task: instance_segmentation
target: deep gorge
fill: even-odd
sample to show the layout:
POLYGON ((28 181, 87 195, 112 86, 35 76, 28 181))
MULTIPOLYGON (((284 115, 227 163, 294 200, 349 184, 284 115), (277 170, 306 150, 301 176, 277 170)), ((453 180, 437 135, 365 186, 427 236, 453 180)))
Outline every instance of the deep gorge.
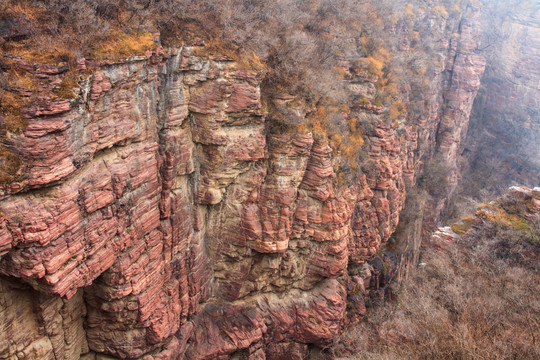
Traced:
MULTIPOLYGON (((198 40, 184 46, 162 46, 167 33, 153 32, 153 47, 138 55, 111 60, 80 56, 68 64, 43 64, 14 52, 3 51, 1 61, 3 72, 16 74, 18 83, 2 93, 0 231, 0 358, 11 359, 307 359, 313 351, 328 347, 340 332, 365 317, 367 293, 391 274, 370 261, 391 256, 391 273, 398 278, 417 264, 421 239, 459 215, 466 200, 486 188, 485 197, 499 195, 510 185, 538 186, 539 158, 538 82, 540 38, 538 5, 525 5, 522 11, 500 20, 513 36, 496 38, 493 55, 485 50, 489 28, 484 7, 464 4, 454 15, 438 15, 429 5, 422 18, 390 26, 393 35, 410 31, 431 33, 435 39, 426 54, 428 66, 415 68, 415 77, 397 83, 394 97, 386 101, 380 84, 392 70, 390 62, 383 67, 359 66, 369 59, 365 41, 356 39, 353 52, 341 54, 332 66, 334 77, 346 90, 333 92, 335 99, 310 103, 299 89, 271 84, 272 62, 264 66, 198 40), (8 94, 18 99, 17 115, 7 105, 8 94), (507 175, 487 177, 498 169, 507 175), (514 159, 529 159, 525 166, 514 159), (508 121, 515 131, 506 133, 508 121), (66 85, 75 74, 74 86, 66 85), (22 82, 31 78, 32 87, 22 82)), ((405 36, 394 50, 394 57, 415 55, 414 41, 405 36)), ((0 26, 5 41, 18 41, 9 25, 0 26)))

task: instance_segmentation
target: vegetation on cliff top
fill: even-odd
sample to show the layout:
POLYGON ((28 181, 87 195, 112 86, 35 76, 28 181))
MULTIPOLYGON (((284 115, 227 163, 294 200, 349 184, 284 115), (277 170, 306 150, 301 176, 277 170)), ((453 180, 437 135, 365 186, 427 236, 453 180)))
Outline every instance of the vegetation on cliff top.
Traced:
MULTIPOLYGON (((360 108, 380 114, 397 128, 409 113, 418 112, 413 116, 420 116, 422 109, 408 109, 402 95, 402 88, 426 89, 432 66, 442 66, 434 50, 436 41, 455 24, 460 10, 468 1, 437 0, 435 5, 420 1, 395 1, 361 2, 349 0, 283 0, 271 1, 235 0, 218 1, 214 0, 189 1, 177 0, 35 0, 5 0, 0 5, 0 47, 3 54, 0 88, 3 93, 0 107, 10 131, 22 131, 24 122, 19 113, 21 101, 8 101, 17 93, 8 78, 16 69, 9 63, 9 56, 17 56, 35 63, 68 66, 69 70, 54 93, 58 97, 71 99, 77 96, 72 90, 77 84, 76 59, 82 57, 104 60, 113 60, 143 54, 159 46, 197 46, 198 52, 208 56, 217 51, 240 62, 248 60, 249 66, 264 68, 267 73, 264 83, 264 96, 271 97, 292 94, 301 101, 308 114, 304 129, 332 142, 334 148, 347 158, 352 168, 357 169, 364 135, 369 127, 352 112, 349 105, 357 103, 360 108), (375 83, 375 94, 369 97, 353 95, 347 88, 348 82, 368 81, 375 83), (430 18, 443 27, 425 26, 430 18)), ((278 126, 295 129, 285 115, 280 122, 279 111, 271 109, 278 126)))

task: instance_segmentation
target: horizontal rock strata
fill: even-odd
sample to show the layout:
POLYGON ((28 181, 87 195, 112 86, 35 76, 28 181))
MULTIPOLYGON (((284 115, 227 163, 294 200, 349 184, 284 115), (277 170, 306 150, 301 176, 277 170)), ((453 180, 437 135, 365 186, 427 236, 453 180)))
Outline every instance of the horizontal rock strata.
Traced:
MULTIPOLYGON (((371 130, 365 133, 356 181, 345 186, 336 173, 338 163, 346 160, 326 139, 299 131, 278 131, 271 126, 261 100, 262 72, 251 70, 232 60, 204 58, 193 47, 166 50, 159 48, 146 56, 105 63, 82 59, 77 62, 80 88, 75 99, 63 99, 53 95, 69 72, 67 68, 37 65, 13 57, 14 64, 39 80, 39 96, 21 91, 20 95, 31 100, 21 111, 26 126, 0 134, 10 156, 17 158, 19 166, 0 194, 0 304, 0 357, 10 359, 105 359, 109 357, 151 359, 304 359, 311 344, 326 346, 348 323, 365 315, 364 293, 372 281, 370 266, 366 264, 395 231, 405 199, 405 186, 413 186, 419 161, 418 144, 427 142, 431 130, 414 129, 404 121, 388 125, 382 107, 352 107, 352 112, 369 120, 371 130)), ((478 79, 483 64, 471 54, 460 54, 453 66, 456 73, 447 96, 449 104, 443 111, 461 108, 460 117, 467 117, 478 85, 474 80, 466 93, 451 92, 457 83, 478 79)), ((306 112, 293 107, 285 95, 274 104, 296 124, 305 120, 306 112)), ((351 92, 373 97, 376 79, 350 78, 351 92)), ((439 132, 440 147, 454 147, 458 135, 439 132)), ((467 22, 461 32, 468 34, 467 22)))

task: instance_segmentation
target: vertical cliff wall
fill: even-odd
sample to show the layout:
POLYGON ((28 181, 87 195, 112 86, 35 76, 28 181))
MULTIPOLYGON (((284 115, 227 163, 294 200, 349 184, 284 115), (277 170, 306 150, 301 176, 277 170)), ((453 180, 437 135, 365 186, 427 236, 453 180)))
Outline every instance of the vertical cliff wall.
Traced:
POLYGON ((467 7, 456 25, 455 32, 451 36, 446 29, 447 37, 440 41, 437 49, 443 60, 442 66, 432 68, 429 74, 431 80, 428 89, 421 92, 420 98, 412 96, 411 101, 421 104, 424 110, 416 120, 418 137, 417 157, 418 162, 415 166, 418 175, 414 184, 410 187, 405 210, 401 215, 402 220, 397 230, 395 251, 401 256, 399 274, 408 271, 409 264, 417 262, 422 238, 430 235, 443 220, 451 199, 460 181, 459 163, 465 145, 464 140, 468 130, 471 111, 481 84, 480 80, 485 70, 486 60, 480 46, 483 30, 479 20, 482 14, 479 8, 467 7))
POLYGON ((430 184, 430 192, 434 199, 434 219, 439 219, 443 211, 448 205, 448 201, 452 196, 458 183, 458 163, 460 154, 463 150, 463 141, 467 133, 472 107, 480 85, 480 80, 485 68, 486 60, 479 52, 479 48, 481 36, 481 29, 478 23, 481 12, 477 9, 469 7, 459 26, 460 40, 453 43, 449 53, 451 65, 447 67, 447 79, 446 88, 443 94, 443 105, 440 113, 436 137, 436 143, 432 161, 432 167, 425 170, 430 171, 439 171, 445 173, 446 177, 440 184, 430 184))
POLYGON ((470 130, 465 141, 465 147, 460 160, 463 182, 455 199, 459 204, 468 198, 483 200, 486 196, 493 197, 501 194, 508 186, 522 184, 536 187, 540 182, 539 164, 540 134, 539 106, 540 90, 538 82, 540 67, 540 9, 534 4, 520 3, 510 9, 502 5, 500 11, 507 12, 499 18, 482 20, 491 23, 495 28, 485 28, 486 37, 482 46, 488 58, 487 68, 482 80, 482 84, 472 112, 470 130), (480 188, 474 184, 481 184, 480 188))
POLYGON ((370 268, 361 266, 394 231, 404 198, 404 168, 412 172, 410 160, 417 136, 399 137, 395 128, 385 124, 381 115, 373 114, 374 132, 366 138, 367 159, 378 171, 365 174, 355 186, 338 186, 333 166, 334 158, 329 143, 308 133, 274 132, 265 125, 267 114, 261 110, 260 72, 246 69, 227 59, 211 60, 196 55, 190 47, 116 63, 94 63, 80 59, 79 72, 89 72, 76 100, 58 99, 50 93, 66 75, 66 69, 12 60, 37 78, 44 91, 22 110, 28 124, 19 132, 4 130, 4 143, 20 161, 12 182, 3 188, 1 237, 2 309, 2 353, 9 358, 72 358, 90 351, 128 359, 150 354, 158 358, 217 358, 243 349, 248 354, 306 353, 308 343, 325 344, 341 329, 348 302, 361 310, 364 306, 362 297, 354 295, 369 285, 370 268), (349 276, 347 269, 348 261, 361 267, 349 276))

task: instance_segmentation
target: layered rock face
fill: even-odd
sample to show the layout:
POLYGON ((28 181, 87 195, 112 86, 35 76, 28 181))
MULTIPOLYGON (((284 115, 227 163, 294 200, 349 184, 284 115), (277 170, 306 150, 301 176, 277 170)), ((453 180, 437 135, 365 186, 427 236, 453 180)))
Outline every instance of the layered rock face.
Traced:
MULTIPOLYGON (((29 122, 21 133, 5 133, 5 144, 22 161, 14 181, 4 188, 0 231, 2 306, 1 354, 5 358, 93 358, 105 354, 120 358, 190 359, 307 357, 308 344, 326 345, 343 326, 348 303, 365 312, 361 294, 370 282, 370 268, 364 263, 393 232, 404 200, 404 178, 411 177, 416 136, 412 132, 404 142, 395 129, 377 118, 374 134, 366 139, 367 158, 376 169, 351 187, 337 186, 332 149, 327 141, 297 132, 275 133, 265 124, 267 115, 261 108, 261 72, 244 69, 231 60, 212 60, 196 55, 193 48, 182 48, 116 63, 97 63, 80 59, 78 72, 87 74, 77 100, 71 101, 48 96, 46 90, 21 112, 29 122), (347 273, 348 263, 357 264, 355 272, 347 273)), ((66 75, 66 69, 13 60, 36 77, 44 89, 54 89, 66 75)))
MULTIPOLYGON (((416 129, 406 120, 397 125, 388 124, 381 108, 365 106, 353 110, 368 119, 373 129, 365 134, 361 170, 355 183, 345 185, 336 178, 335 167, 343 158, 326 139, 299 131, 277 131, 272 125, 272 115, 263 110, 261 86, 264 74, 226 58, 210 59, 199 48, 162 49, 128 61, 101 63, 80 58, 77 73, 83 79, 75 101, 52 96, 68 75, 67 68, 40 65, 13 58, 14 66, 30 73, 38 81, 39 97, 19 88, 20 95, 31 99, 21 111, 25 124, 20 132, 2 128, 2 159, 14 159, 9 182, 2 188, 0 238, 0 357, 10 359, 96 359, 123 358, 166 359, 306 359, 311 345, 324 346, 349 323, 365 314, 364 293, 372 281, 372 269, 367 263, 396 229, 405 198, 405 187, 413 187, 422 156, 428 155, 455 170, 468 120, 484 66, 484 59, 476 54, 477 35, 473 20, 463 19, 457 42, 441 46, 449 61, 434 71, 429 113, 416 129)), ((369 97, 375 80, 361 77, 348 79, 351 91, 369 97)), ((432 213, 442 211, 446 197, 436 198, 432 213)), ((291 123, 303 121, 305 114, 291 109, 291 123)), ((456 187, 455 172, 445 186, 446 195, 456 187)))

